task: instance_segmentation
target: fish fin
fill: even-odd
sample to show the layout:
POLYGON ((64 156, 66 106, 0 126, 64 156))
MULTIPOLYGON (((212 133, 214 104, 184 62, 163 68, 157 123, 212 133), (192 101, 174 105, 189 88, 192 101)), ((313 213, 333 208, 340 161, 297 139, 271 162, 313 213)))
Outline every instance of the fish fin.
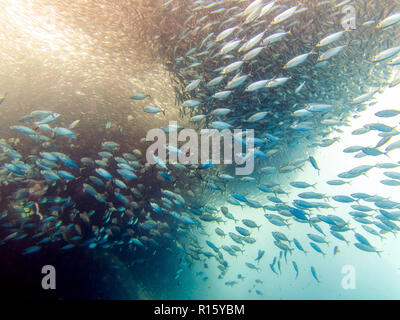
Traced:
POLYGON ((264 213, 266 213, 266 211, 265 207, 262 207, 264 213))

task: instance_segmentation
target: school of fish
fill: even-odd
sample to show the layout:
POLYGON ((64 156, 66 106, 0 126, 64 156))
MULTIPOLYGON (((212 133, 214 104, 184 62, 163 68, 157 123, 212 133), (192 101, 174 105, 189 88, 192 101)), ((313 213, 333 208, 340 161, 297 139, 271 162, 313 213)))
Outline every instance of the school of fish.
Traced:
MULTIPOLYGON (((75 146, 85 135, 80 118, 65 127, 60 125, 63 115, 50 110, 34 110, 9 127, 14 137, 0 140, 0 175, 5 195, 0 221, 7 234, 0 242, 2 246, 16 240, 31 239, 31 245, 20 254, 32 254, 58 244, 61 251, 85 247, 95 250, 125 247, 136 252, 139 260, 141 250, 176 250, 184 255, 182 266, 176 273, 175 280, 179 279, 185 267, 198 263, 208 269, 208 260, 215 260, 225 285, 234 286, 244 279, 243 274, 233 275, 228 272, 232 262, 241 264, 254 272, 268 272, 279 276, 283 259, 291 264, 295 278, 299 277, 298 254, 337 255, 344 244, 379 257, 385 248, 374 245, 376 238, 395 236, 399 230, 400 202, 377 195, 361 193, 341 194, 340 187, 373 170, 383 170, 387 179, 380 181, 384 186, 400 187, 400 162, 393 159, 374 165, 356 165, 347 171, 337 173, 337 180, 318 181, 320 169, 314 154, 340 140, 341 128, 375 103, 376 96, 386 88, 397 87, 400 78, 392 79, 392 72, 400 63, 400 4, 393 1, 385 5, 379 0, 272 1, 264 0, 167 0, 155 6, 162 18, 158 23, 158 31, 154 38, 167 69, 173 76, 177 107, 180 111, 180 125, 160 128, 168 135, 186 127, 197 129, 254 129, 252 156, 255 162, 255 171, 249 176, 235 176, 234 165, 204 164, 197 165, 171 164, 154 155, 155 165, 149 165, 145 156, 148 143, 142 139, 142 150, 121 150, 118 141, 99 140, 97 158, 76 153, 75 146), (261 247, 253 259, 239 259, 248 246, 258 246, 252 233, 270 233, 274 240, 268 247, 261 247), (287 180, 290 175, 309 165, 315 170, 315 181, 287 180), (288 235, 292 224, 309 225, 309 232, 303 235, 288 235), (351 4, 357 9, 357 16, 344 21, 343 8, 351 4), (237 217, 229 210, 233 205, 242 208, 247 217, 237 217), (323 183, 332 187, 332 194, 318 193, 318 185, 323 183), (215 245, 207 232, 212 232, 223 240, 223 246, 215 245), (259 225, 251 217, 255 214, 264 215, 266 223, 259 225), (336 213, 335 204, 348 205, 349 212, 336 213), (236 225, 233 230, 223 227, 228 219, 236 225), (344 29, 343 25, 351 25, 354 21, 355 28, 344 29)), ((342 151, 358 158, 379 156, 400 148, 398 128, 385 124, 385 119, 398 117, 400 110, 388 109, 376 113, 376 121, 354 131, 355 136, 375 131, 379 142, 375 145, 350 146, 342 151)), ((158 117, 164 116, 169 112, 154 103, 144 87, 127 98, 146 114, 158 117)), ((309 275, 320 283, 320 271, 313 265, 309 265, 309 275)), ((167 153, 181 154, 180 146, 166 145, 167 153)), ((113 124, 106 121, 105 132, 113 124)), ((0 104, 8 102, 4 94, 0 104)), ((249 141, 237 137, 245 145, 249 141)), ((255 286, 264 282, 257 279, 255 286)), ((257 288, 256 294, 263 295, 257 288)))

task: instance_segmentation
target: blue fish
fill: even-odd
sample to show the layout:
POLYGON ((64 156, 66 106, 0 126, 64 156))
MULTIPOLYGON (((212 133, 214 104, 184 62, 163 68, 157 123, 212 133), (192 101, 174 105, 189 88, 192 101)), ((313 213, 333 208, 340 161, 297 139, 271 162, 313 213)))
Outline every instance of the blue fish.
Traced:
POLYGON ((32 246, 27 248, 23 251, 23 253, 21 254, 25 255, 34 253, 40 250, 42 248, 39 246, 32 246))

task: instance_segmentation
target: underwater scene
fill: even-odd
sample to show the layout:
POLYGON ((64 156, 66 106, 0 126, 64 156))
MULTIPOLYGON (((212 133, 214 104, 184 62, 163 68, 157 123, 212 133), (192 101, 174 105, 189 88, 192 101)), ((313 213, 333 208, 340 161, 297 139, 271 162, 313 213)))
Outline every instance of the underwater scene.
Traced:
POLYGON ((206 299, 217 300, 400 299, 400 122, 400 0, 91 0, 0 0, 0 274, 2 297, 20 299, 122 299, 145 300, 206 299))

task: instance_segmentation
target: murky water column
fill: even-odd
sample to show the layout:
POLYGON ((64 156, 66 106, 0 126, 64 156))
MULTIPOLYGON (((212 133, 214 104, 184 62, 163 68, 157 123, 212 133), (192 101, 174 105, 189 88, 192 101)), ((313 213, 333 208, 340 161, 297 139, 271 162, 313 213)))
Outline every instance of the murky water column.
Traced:
MULTIPOLYGON (((0 109, 0 136, 6 139, 14 136, 8 126, 18 122, 21 117, 35 110, 51 110, 62 115, 60 125, 66 127, 73 121, 79 119, 79 126, 73 130, 79 137, 66 147, 74 158, 78 159, 83 156, 96 156, 101 147, 101 143, 106 140, 118 141, 126 152, 139 149, 145 152, 146 144, 141 142, 148 130, 168 125, 170 120, 177 120, 179 115, 172 82, 169 73, 156 53, 151 26, 146 24, 156 8, 148 4, 144 7, 142 1, 120 1, 116 2, 104 1, 91 2, 85 1, 5 1, 0 1, 0 93, 6 93, 7 97, 0 109), (150 115, 143 112, 143 107, 150 104, 160 106, 166 114, 150 115), (136 92, 145 92, 151 96, 144 101, 135 101, 129 98, 136 92), (111 126, 105 129, 107 121, 111 126)), ((49 255, 31 260, 32 265, 39 265, 43 262, 66 263, 62 271, 69 272, 92 272, 96 276, 104 279, 93 292, 81 290, 81 297, 131 298, 136 299, 166 298, 165 293, 170 293, 169 282, 163 280, 162 268, 136 265, 131 263, 134 258, 115 252, 99 252, 93 255, 94 264, 104 266, 85 271, 79 264, 73 267, 62 259, 73 260, 72 256, 49 251, 49 255), (109 290, 101 290, 102 284, 109 290), (147 272, 153 276, 147 278, 147 272)), ((37 153, 36 147, 28 144, 18 146, 28 154, 37 153)), ((8 265, 24 264, 18 254, 12 254, 8 265)), ((70 290, 63 295, 72 298, 79 290, 70 290)), ((165 254, 157 258, 159 262, 171 257, 165 254)), ((78 279, 74 284, 84 286, 85 282, 78 279)), ((179 258, 172 256, 173 262, 179 258)), ((29 275, 24 281, 29 282, 29 275)))

